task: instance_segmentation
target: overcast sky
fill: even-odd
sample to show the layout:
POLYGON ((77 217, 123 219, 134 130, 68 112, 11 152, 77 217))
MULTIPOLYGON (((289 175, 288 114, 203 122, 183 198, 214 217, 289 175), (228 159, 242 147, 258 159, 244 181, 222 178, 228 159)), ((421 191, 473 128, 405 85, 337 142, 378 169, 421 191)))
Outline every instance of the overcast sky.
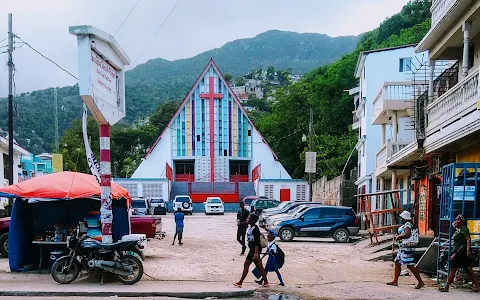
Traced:
MULTIPOLYGON (((181 0, 178 6, 161 30, 138 60, 137 64, 145 62, 150 59, 160 57, 171 60, 190 57, 210 49, 220 47, 227 42, 241 38, 253 37, 262 32, 272 29, 300 32, 324 33, 332 36, 355 35, 374 29, 386 18, 400 11, 409 0, 209 0, 181 0)), ((137 0, 0 0, 0 41, 7 37, 7 12, 13 13, 13 32, 58 64, 77 75, 77 59, 76 38, 68 33, 68 26, 73 25, 93 25, 113 35, 137 0)), ((138 4, 115 37, 133 62, 140 54, 178 0, 140 0, 138 4)), ((14 62, 17 70, 15 78, 17 93, 57 86, 71 85, 77 83, 74 79, 25 46, 14 51, 14 62)), ((8 92, 8 74, 6 66, 6 54, 0 54, 0 96, 6 96, 8 92)), ((6 40, 0 43, 0 53, 5 50, 6 40)))

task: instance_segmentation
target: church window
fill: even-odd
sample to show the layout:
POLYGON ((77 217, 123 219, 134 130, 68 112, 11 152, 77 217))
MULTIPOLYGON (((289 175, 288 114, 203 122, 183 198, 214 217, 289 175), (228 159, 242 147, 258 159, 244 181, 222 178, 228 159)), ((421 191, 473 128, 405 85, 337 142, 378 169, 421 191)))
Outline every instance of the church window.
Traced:
POLYGON ((251 130, 248 130, 248 136, 251 136, 251 130))
POLYGON ((224 156, 228 156, 228 152, 225 148, 224 152, 224 156))

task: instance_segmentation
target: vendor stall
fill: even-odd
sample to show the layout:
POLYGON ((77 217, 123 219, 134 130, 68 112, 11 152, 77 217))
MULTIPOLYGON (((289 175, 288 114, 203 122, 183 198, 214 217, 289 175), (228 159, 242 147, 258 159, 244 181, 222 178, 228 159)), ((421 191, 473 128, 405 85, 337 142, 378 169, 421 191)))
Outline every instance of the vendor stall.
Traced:
MULTIPOLYGON (((99 230, 100 194, 100 186, 92 175, 72 172, 60 172, 32 179, 13 185, 0 188, 0 197, 15 198, 11 218, 9 233, 9 262, 11 271, 20 271, 25 270, 25 266, 39 265, 39 268, 47 262, 51 252, 56 255, 66 250, 66 238, 71 230, 80 224, 84 226, 89 235, 101 239, 101 234, 99 230)), ((113 219, 113 237, 115 242, 129 233, 129 226, 128 209, 131 199, 127 190, 117 184, 112 184, 112 198, 116 201, 112 201, 113 219)))

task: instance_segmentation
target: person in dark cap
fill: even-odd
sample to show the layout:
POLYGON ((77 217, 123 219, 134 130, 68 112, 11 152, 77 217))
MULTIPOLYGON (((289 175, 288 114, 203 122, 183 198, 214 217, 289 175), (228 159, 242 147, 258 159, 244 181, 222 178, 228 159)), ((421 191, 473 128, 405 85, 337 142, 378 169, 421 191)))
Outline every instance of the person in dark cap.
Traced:
POLYGON ((446 285, 438 289, 442 292, 448 292, 450 285, 454 282, 455 275, 458 269, 461 268, 465 269, 473 283, 473 292, 480 292, 480 286, 471 266, 472 262, 471 241, 470 232, 466 225, 466 218, 460 213, 456 218, 455 222, 452 224, 455 228, 455 232, 452 237, 453 246, 453 250, 454 254, 450 258, 450 263, 451 265, 449 274, 446 285))

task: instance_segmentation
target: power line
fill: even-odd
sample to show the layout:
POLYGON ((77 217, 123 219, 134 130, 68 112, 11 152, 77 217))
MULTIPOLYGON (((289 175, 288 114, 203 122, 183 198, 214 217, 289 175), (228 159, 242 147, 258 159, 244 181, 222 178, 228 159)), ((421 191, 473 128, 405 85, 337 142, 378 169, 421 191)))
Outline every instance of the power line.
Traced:
POLYGON ((115 32, 113 36, 115 36, 121 28, 132 12, 135 8, 139 2, 141 0, 137 0, 137 1, 127 15, 118 28, 115 32))
POLYGON ((152 38, 143 49, 138 57, 136 58, 131 66, 134 66, 138 59, 143 55, 144 51, 145 51, 156 36, 167 21, 175 10, 181 1, 182 0, 178 0, 178 1, 167 16, 161 24, 152 38))
POLYGON ((59 65, 51 59, 47 57, 39 51, 34 48, 28 43, 26 42, 18 36, 17 35, 13 35, 20 40, 26 45, 41 56, 55 65, 60 69, 62 70, 77 80, 79 80, 76 76, 71 73, 59 65))

